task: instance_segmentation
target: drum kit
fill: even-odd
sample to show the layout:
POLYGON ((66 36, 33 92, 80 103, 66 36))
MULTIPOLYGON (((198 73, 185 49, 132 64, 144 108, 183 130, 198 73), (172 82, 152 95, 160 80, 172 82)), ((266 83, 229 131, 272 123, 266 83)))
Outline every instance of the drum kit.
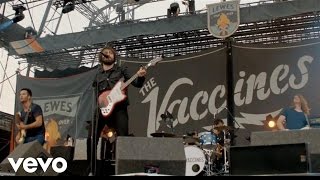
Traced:
MULTIPOLYGON (((233 129, 228 126, 223 126, 219 127, 214 128, 223 133, 219 135, 214 134, 212 131, 200 132, 201 133, 193 132, 182 136, 184 144, 184 148, 186 157, 186 176, 212 176, 225 175, 229 173, 229 165, 227 157, 227 152, 230 146, 230 135, 229 131, 233 129)), ((151 136, 156 137, 180 137, 171 133, 167 133, 163 132, 161 133, 152 133, 151 136)))

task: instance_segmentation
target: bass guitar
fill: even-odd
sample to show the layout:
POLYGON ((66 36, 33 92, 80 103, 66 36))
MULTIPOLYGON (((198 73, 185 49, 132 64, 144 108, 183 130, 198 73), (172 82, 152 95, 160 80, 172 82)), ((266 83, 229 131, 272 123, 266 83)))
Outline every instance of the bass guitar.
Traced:
MULTIPOLYGON (((127 86, 131 84, 138 76, 138 74, 134 74, 130 79, 125 82, 123 82, 123 79, 120 79, 111 90, 104 91, 104 92, 100 94, 98 98, 99 106, 100 109, 103 116, 106 117, 110 116, 110 115, 114 108, 116 104, 125 100, 127 96, 126 95, 124 90, 125 90, 127 86)), ((154 66, 163 59, 160 57, 156 57, 158 58, 153 59, 146 65, 142 68, 146 69, 152 66, 154 66)))

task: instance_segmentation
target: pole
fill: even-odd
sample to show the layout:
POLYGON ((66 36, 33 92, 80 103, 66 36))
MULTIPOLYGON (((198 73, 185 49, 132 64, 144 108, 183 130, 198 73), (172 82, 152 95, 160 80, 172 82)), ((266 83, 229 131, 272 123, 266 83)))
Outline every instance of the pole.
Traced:
MULTIPOLYGON (((233 74, 234 74, 233 70, 233 66, 232 47, 232 38, 228 37, 226 40, 227 50, 227 58, 226 69, 227 87, 227 106, 229 113, 227 113, 227 125, 233 128, 234 130, 234 123, 235 119, 233 119, 234 115, 234 78, 233 74)), ((230 131, 230 135, 231 145, 233 145, 235 144, 234 137, 234 132, 232 131, 230 131)))

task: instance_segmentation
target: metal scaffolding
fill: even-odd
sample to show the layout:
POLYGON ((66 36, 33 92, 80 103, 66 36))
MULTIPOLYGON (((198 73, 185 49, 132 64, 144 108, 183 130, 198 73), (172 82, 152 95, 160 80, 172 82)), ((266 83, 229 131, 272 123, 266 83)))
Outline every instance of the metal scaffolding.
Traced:
MULTIPOLYGON (((177 17, 169 18, 166 16, 161 16, 142 19, 128 19, 124 21, 112 21, 108 15, 108 12, 102 14, 102 10, 113 9, 118 5, 131 6, 123 0, 107 0, 107 5, 103 7, 98 7, 94 5, 94 1, 84 1, 76 0, 77 4, 76 8, 79 12, 90 20, 90 24, 83 32, 73 33, 62 35, 55 35, 59 25, 59 22, 53 31, 52 36, 40 37, 36 40, 44 47, 45 51, 41 53, 26 54, 17 56, 17 58, 25 58, 25 62, 35 67, 55 69, 76 68, 82 66, 94 66, 97 62, 97 51, 108 43, 112 43, 119 53, 120 57, 133 57, 141 59, 151 58, 161 55, 168 57, 183 55, 201 51, 209 48, 221 46, 225 40, 215 38, 207 31, 207 15, 205 10, 198 11, 194 14, 181 14, 177 17), (105 33, 109 36, 100 36, 105 33)), ((319 14, 320 10, 319 1, 315 0, 309 0, 308 4, 302 0, 285 1, 281 2, 268 0, 241 5, 241 23, 237 31, 232 37, 235 42, 247 44, 268 44, 300 42, 305 40, 314 39, 319 39, 319 14), (301 7, 301 3, 305 3, 303 7, 294 9, 286 7, 301 7), (281 9, 281 13, 277 12, 281 9)), ((61 10, 63 0, 53 2, 47 6, 47 11, 56 7, 54 11, 61 10)), ((44 16, 41 26, 43 28, 47 28, 47 20, 60 19, 44 16)), ((158 1, 156 0, 147 0, 139 2, 148 3, 158 1)), ((137 7, 143 4, 134 4, 137 7)), ((38 36, 41 34, 41 27, 40 30, 38 36)), ((53 13, 60 14, 61 19, 62 13, 53 13)))

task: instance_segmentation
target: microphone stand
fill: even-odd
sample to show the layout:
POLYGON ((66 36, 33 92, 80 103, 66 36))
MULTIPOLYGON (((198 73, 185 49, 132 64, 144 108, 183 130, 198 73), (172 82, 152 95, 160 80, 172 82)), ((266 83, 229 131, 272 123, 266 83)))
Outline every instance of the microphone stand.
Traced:
POLYGON ((238 128, 237 128, 238 130, 241 126, 240 125, 236 120, 227 107, 223 107, 227 110, 227 113, 232 117, 233 121, 237 124, 238 128))
MULTIPOLYGON (((91 123, 91 151, 90 156, 91 154, 90 165, 90 171, 89 176, 94 176, 96 175, 97 159, 97 134, 99 115, 99 110, 98 91, 98 82, 97 78, 98 76, 96 74, 95 81, 97 81, 93 84, 95 85, 93 93, 95 95, 93 95, 95 102, 94 100, 93 106, 95 106, 94 109, 93 117, 91 123)), ((97 71, 99 71, 99 67, 98 66, 97 71)), ((97 73, 98 75, 98 72, 97 73)))
POLYGON ((173 134, 174 134, 173 123, 174 118, 173 118, 172 114, 167 111, 166 112, 167 122, 171 123, 170 124, 170 126, 172 133, 173 134))
POLYGON ((311 125, 308 117, 305 113, 305 116, 307 123, 308 128, 311 128, 311 125))
POLYGON ((170 123, 171 130, 172 134, 174 134, 173 123, 173 119, 169 119, 170 123))
POLYGON ((227 153, 227 149, 226 144, 227 146, 226 139, 226 135, 227 131, 226 130, 222 131, 224 132, 224 144, 223 148, 224 152, 224 173, 228 174, 226 173, 228 173, 228 169, 226 168, 228 168, 227 153))
MULTIPOLYGON (((229 172, 228 169, 227 152, 226 141, 226 132, 228 131, 224 131, 224 148, 223 146, 224 150, 224 173, 227 174, 229 172)), ((228 114, 229 114, 235 123, 235 125, 236 123, 238 127, 237 130, 241 127, 239 123, 237 122, 235 118, 231 113, 227 107, 224 107, 224 109, 226 109, 228 114)), ((232 133, 228 132, 230 137, 230 142, 227 142, 231 144, 233 141, 234 136, 234 132, 232 133)))

